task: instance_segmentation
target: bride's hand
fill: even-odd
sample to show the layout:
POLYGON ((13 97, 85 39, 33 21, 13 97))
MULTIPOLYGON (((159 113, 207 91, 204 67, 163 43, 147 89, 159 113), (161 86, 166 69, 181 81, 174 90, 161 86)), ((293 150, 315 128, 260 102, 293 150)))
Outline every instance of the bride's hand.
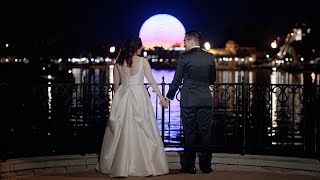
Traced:
POLYGON ((162 108, 168 108, 169 104, 166 100, 167 99, 163 98, 159 101, 161 102, 159 103, 162 108))

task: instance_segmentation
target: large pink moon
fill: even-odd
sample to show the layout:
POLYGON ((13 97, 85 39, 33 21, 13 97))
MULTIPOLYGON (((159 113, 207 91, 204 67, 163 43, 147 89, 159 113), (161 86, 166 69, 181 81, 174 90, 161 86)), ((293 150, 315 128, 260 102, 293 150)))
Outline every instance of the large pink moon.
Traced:
POLYGON ((162 47, 165 49, 167 49, 178 44, 181 45, 178 47, 183 47, 183 41, 185 33, 185 29, 183 25, 178 19, 171 15, 167 14, 158 14, 151 17, 145 21, 140 29, 139 37, 141 38, 143 45, 146 49, 153 49, 155 46, 162 47))

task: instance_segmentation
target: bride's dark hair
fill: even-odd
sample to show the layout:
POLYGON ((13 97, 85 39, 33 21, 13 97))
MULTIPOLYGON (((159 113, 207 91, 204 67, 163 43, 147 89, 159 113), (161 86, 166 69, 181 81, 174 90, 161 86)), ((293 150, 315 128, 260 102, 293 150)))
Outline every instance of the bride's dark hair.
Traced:
POLYGON ((117 63, 123 66, 125 60, 127 62, 127 66, 130 67, 132 67, 132 59, 135 54, 136 53, 138 49, 142 47, 142 43, 141 38, 140 38, 136 36, 130 36, 126 41, 121 49, 121 50, 118 60, 117 58, 117 63))

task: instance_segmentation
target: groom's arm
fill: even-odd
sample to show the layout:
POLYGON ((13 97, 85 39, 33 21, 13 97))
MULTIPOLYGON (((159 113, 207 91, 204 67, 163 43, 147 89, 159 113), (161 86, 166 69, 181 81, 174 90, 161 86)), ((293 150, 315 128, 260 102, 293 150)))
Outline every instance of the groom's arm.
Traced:
POLYGON ((216 80, 216 71, 215 58, 212 54, 211 57, 211 64, 209 77, 210 79, 209 81, 212 86, 216 80))
POLYGON ((182 82, 183 74, 184 76, 184 71, 186 63, 184 58, 183 55, 181 55, 178 60, 178 61, 175 74, 171 84, 170 83, 169 89, 166 96, 167 99, 172 100, 174 99, 175 94, 182 82))

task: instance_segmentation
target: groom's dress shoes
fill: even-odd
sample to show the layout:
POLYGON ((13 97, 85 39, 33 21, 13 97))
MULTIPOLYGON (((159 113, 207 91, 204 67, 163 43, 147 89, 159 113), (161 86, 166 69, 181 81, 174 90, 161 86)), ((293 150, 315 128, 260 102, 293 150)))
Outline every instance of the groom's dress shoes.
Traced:
POLYGON ((192 174, 196 174, 196 168, 194 167, 192 168, 185 168, 181 169, 181 172, 186 173, 192 174))
POLYGON ((201 173, 208 174, 210 173, 213 172, 212 168, 208 168, 201 170, 203 172, 201 173))

